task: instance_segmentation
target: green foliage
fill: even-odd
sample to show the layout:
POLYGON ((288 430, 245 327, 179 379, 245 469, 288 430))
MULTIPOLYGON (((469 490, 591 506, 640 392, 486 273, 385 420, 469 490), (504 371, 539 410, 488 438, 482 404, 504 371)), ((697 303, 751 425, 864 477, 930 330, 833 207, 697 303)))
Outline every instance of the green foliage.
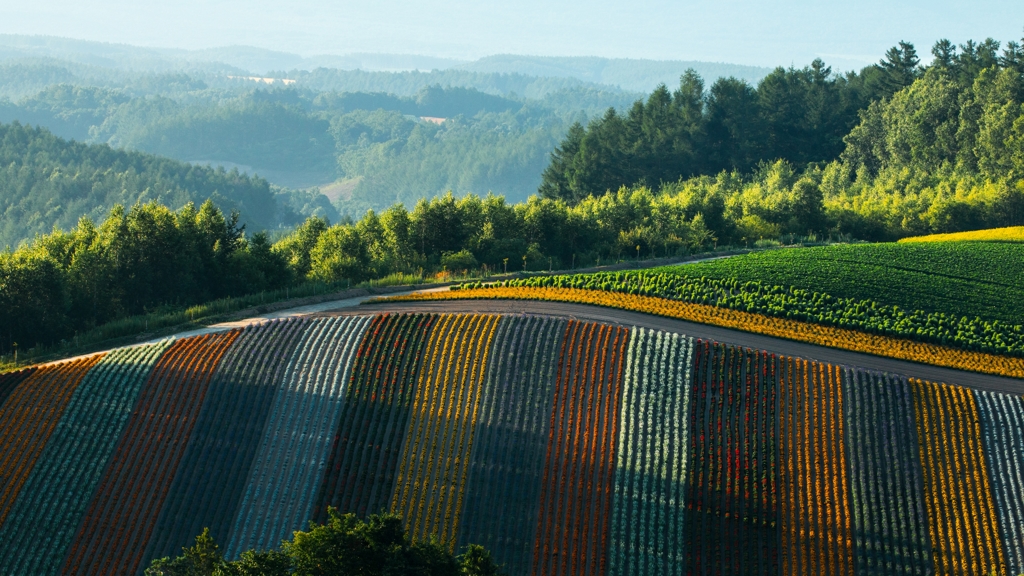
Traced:
POLYGON ((246 551, 237 561, 225 561, 206 529, 197 537, 195 546, 184 549, 182 556, 155 560, 145 572, 146 576, 332 576, 346 574, 356 574, 368 576, 391 574, 416 574, 426 576, 496 576, 500 573, 489 552, 479 546, 469 545, 461 555, 455 555, 444 545, 434 542, 410 542, 399 516, 391 514, 372 515, 362 521, 352 514, 341 515, 332 507, 327 521, 320 526, 311 522, 308 531, 296 531, 291 540, 284 541, 279 551, 246 551))
POLYGON ((760 81, 756 89, 735 78, 719 78, 707 91, 703 81, 692 69, 682 76, 678 89, 672 93, 663 85, 650 94, 646 101, 637 101, 624 115, 611 110, 588 126, 574 125, 554 153, 539 190, 542 195, 575 203, 588 196, 640 183, 654 185, 726 170, 751 171, 759 162, 785 159, 798 164, 834 159, 843 149, 843 138, 857 122, 857 111, 868 103, 872 94, 864 88, 866 75, 835 76, 823 62, 819 60, 800 70, 779 68, 760 81))
POLYGON ((213 199, 224 210, 237 210, 251 229, 276 228, 281 223, 292 224, 297 215, 285 216, 265 180, 225 171, 193 166, 146 154, 114 150, 107 146, 91 145, 65 141, 45 130, 14 124, 0 125, 0 231, 0 245, 15 245, 36 235, 49 232, 55 227, 66 229, 74 226, 83 215, 98 221, 116 204, 128 205, 153 201, 176 206, 213 199))
POLYGON ((197 209, 191 202, 176 212, 156 203, 138 204, 127 210, 117 205, 99 227, 85 217, 70 232, 56 231, 14 251, 0 252, 0 349, 8 350, 17 341, 26 349, 37 343, 53 343, 109 321, 171 305, 185 307, 221 298, 283 287, 290 283, 292 277, 285 255, 273 249, 266 234, 257 233, 247 240, 235 214, 227 219, 209 200, 197 209))
POLYGON ((1016 243, 950 243, 922 245, 858 245, 769 251, 713 261, 641 271, 529 278, 504 281, 501 285, 563 287, 639 294, 721 307, 986 352, 1024 356, 1024 316, 1018 303, 1024 300, 1024 247, 1016 243))
POLYGON ((1012 243, 992 242, 947 242, 949 243, 840 245, 793 250, 776 250, 673 268, 675 272, 688 276, 761 282, 826 293, 839 298, 874 301, 886 306, 1002 321, 1012 324, 1024 324, 1024 312, 1018 303, 1024 301, 1024 246, 1012 243))

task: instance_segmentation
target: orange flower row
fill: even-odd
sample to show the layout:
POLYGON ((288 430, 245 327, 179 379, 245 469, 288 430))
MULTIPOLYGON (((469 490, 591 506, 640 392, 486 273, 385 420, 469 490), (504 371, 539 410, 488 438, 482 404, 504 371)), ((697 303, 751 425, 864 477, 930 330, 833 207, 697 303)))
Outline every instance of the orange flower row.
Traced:
POLYGON ((569 302, 602 306, 652 314, 841 349, 950 368, 1024 379, 1024 359, 956 349, 942 346, 787 319, 777 318, 702 304, 689 303, 647 296, 591 290, 563 288, 511 287, 486 287, 446 292, 422 293, 382 298, 376 301, 411 301, 477 299, 512 299, 569 302))

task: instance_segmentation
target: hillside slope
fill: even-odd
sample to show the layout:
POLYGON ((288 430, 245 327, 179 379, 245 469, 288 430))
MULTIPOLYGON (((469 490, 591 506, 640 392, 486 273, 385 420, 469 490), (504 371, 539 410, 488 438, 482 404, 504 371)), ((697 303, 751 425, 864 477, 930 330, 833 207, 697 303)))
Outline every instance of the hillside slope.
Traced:
POLYGON ((136 203, 154 201, 177 208, 188 202, 199 204, 210 198, 225 211, 236 209, 251 230, 271 229, 283 224, 295 224, 301 221, 301 216, 280 202, 267 181, 259 178, 192 165, 144 153, 116 150, 104 145, 89 145, 56 137, 48 130, 15 124, 0 124, 0 246, 13 246, 36 235, 48 233, 55 227, 71 229, 83 215, 100 222, 115 204, 130 206, 136 203))
POLYGON ((510 574, 688 573, 726 570, 746 574, 790 572, 849 574, 892 569, 917 573, 958 571, 1020 573, 1024 551, 1013 530, 1021 524, 1020 444, 1006 423, 1024 417, 1020 398, 739 348, 668 332, 538 316, 455 314, 399 314, 290 320, 122 350, 0 377, 0 390, 12 389, 1 406, 0 573, 74 574, 137 573, 153 558, 176 552, 206 525, 232 558, 247 548, 270 548, 308 519, 323 520, 327 505, 360 514, 387 508, 401 514, 413 538, 483 543, 510 574), (43 554, 31 544, 47 540, 43 554))

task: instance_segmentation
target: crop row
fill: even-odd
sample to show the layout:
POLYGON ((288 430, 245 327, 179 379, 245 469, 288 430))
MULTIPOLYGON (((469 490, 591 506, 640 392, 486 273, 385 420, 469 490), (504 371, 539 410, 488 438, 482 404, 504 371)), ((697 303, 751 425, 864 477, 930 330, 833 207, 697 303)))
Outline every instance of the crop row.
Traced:
POLYGON ((479 315, 443 316, 429 340, 414 397, 405 444, 399 466, 396 485, 391 504, 392 511, 403 515, 411 537, 415 539, 426 539, 436 535, 442 542, 454 543, 464 500, 468 462, 476 426, 481 391, 495 330, 500 317, 479 315))
POLYGON ((361 515, 388 509, 400 513, 415 540, 437 538, 453 546, 483 543, 510 574, 845 574, 1024 573, 1024 399, 758 352, 664 332, 534 316, 399 314, 276 321, 240 330, 124 349, 71 361, 0 379, 10 393, 0 406, 0 574, 137 574, 151 558, 175 553, 208 526, 229 557, 273 546, 331 506, 361 515))
POLYGON ((857 330, 879 335, 903 338, 975 351, 1024 356, 1024 326, 999 320, 986 320, 941 312, 902 309, 898 307, 882 305, 874 301, 839 297, 806 289, 774 285, 759 281, 742 281, 731 278, 711 278, 662 272, 633 271, 559 276, 542 276, 502 281, 492 285, 470 284, 466 288, 488 286, 584 289, 649 296, 744 311, 774 317, 857 330))
POLYGON ((35 367, 29 367, 17 371, 7 372, 0 375, 0 407, 2 407, 7 398, 10 396, 18 385, 34 373, 38 369, 35 367))
POLYGON ((182 548, 191 544, 196 534, 207 528, 218 541, 226 543, 253 457, 263 433, 274 395, 283 377, 281 373, 292 353, 305 322, 271 323, 248 327, 241 332, 218 366, 210 382, 202 408, 199 412, 187 447, 170 486, 142 565, 147 565, 151 559, 177 555, 182 548))
POLYGON ((778 502, 775 416, 777 388, 776 362, 770 355, 698 340, 695 347, 693 366, 693 408, 689 415, 689 460, 685 520, 685 563, 688 574, 722 573, 727 574, 773 574, 778 572, 778 502))
POLYGON ((0 574, 52 574, 58 570, 84 511, 99 481, 114 446, 120 437, 149 372, 171 342, 165 341, 157 344, 114 350, 97 362, 81 381, 20 493, 7 519, 0 527, 0 542, 8 543, 6 553, 0 556, 0 574), (45 539, 47 546, 38 546, 45 539))
POLYGON ((599 574, 606 570, 611 511, 625 354, 629 332, 621 328, 571 321, 562 344, 561 358, 553 405, 544 473, 541 486, 540 509, 534 546, 533 574, 599 574))
POLYGON ((72 543, 61 572, 65 574, 137 573, 147 543, 163 506, 167 492, 190 436, 214 371, 222 355, 237 336, 236 331, 177 341, 166 351, 152 371, 100 481, 72 543))
POLYGON ((357 347, 369 325, 369 319, 362 317, 313 320, 307 325, 278 379, 262 436, 246 480, 241 503, 235 516, 228 547, 228 554, 236 558, 244 549, 272 549, 312 517, 317 488, 325 470, 328 453, 334 440, 338 417, 357 347))
POLYGON ((96 355, 73 361, 42 366, 17 386, 0 409, 0 437, 5 445, 0 452, 0 526, 4 523, 13 506, 22 487, 28 478, 79 384, 92 366, 102 359, 102 355, 96 355))
POLYGON ((574 288, 484 287, 459 291, 424 293, 388 298, 393 301, 453 300, 466 299, 510 299, 570 302, 596 305, 660 315, 705 324, 725 327, 803 342, 963 370, 967 370, 1024 379, 1024 358, 968 351, 841 328, 819 325, 708 305, 683 302, 649 296, 574 288))
POLYGON ((914 418, 912 389, 907 380, 901 377, 844 369, 842 373, 842 389, 848 450, 850 503, 853 513, 854 546, 856 557, 855 573, 874 573, 885 572, 919 575, 930 574, 931 560, 926 518, 922 477, 914 418))
POLYGON ((850 575, 854 574, 853 535, 846 458, 847 439, 839 367, 781 357, 778 368, 780 394, 780 517, 782 541, 782 570, 787 573, 820 573, 850 575))
POLYGON ((558 374, 560 345, 566 332, 566 321, 552 318, 508 316, 498 326, 483 387, 469 468, 463 517, 459 529, 459 547, 474 542, 484 546, 500 558, 508 574, 528 574, 532 564, 535 535, 555 387, 558 374))
POLYGON ((963 388, 912 380, 920 455, 924 479, 925 510, 928 516, 929 537, 932 544, 935 573, 980 574, 1007 574, 1008 567, 999 533, 995 501, 983 450, 981 424, 975 395, 963 388))
POLYGON ((693 340, 680 335, 635 328, 631 333, 622 390, 609 553, 609 571, 613 574, 647 573, 666 574, 684 574, 686 544, 684 518, 685 504, 688 500, 685 489, 691 432, 687 416, 690 412, 693 340))
POLYGON ((325 520, 327 507, 332 506, 346 513, 355 512, 363 515, 386 510, 389 505, 401 448, 406 432, 410 409, 420 364, 418 360, 437 320, 435 316, 376 316, 355 354, 351 377, 346 388, 324 475, 319 487, 314 514, 316 521, 325 520))

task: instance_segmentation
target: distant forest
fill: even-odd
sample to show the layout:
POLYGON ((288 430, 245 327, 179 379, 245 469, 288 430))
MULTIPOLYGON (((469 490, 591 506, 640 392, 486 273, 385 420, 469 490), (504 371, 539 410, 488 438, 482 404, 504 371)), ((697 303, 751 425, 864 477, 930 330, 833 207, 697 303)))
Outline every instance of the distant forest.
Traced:
MULTIPOLYGON (((959 46, 936 42, 931 65, 923 66, 914 46, 904 43, 892 48, 879 63, 856 74, 835 75, 820 61, 802 69, 777 69, 755 87, 733 79, 717 80, 707 89, 698 74, 684 74, 678 89, 661 88, 629 107, 573 124, 564 138, 550 126, 550 164, 536 164, 541 193, 519 203, 494 195, 444 195, 428 201, 430 180, 395 159, 415 157, 420 165, 461 166, 468 171, 492 170, 495 148, 517 158, 506 118, 541 123, 514 99, 467 90, 427 88, 413 98, 382 94, 319 94, 307 103, 301 91, 255 91, 234 97, 232 107, 331 111, 322 117, 306 112, 308 122, 325 122, 345 170, 365 170, 362 180, 389 190, 388 207, 340 220, 324 218, 320 195, 279 190, 262 180, 137 153, 61 140, 48 131, 16 125, 3 126, 0 155, 5 167, 4 225, 37 233, 47 221, 67 226, 0 255, 0 350, 73 338, 76 333, 125 316, 313 282, 339 286, 398 274, 421 276, 455 270, 571 268, 627 259, 686 255, 721 246, 763 246, 800 239, 891 240, 911 235, 1024 224, 1024 54, 1019 43, 987 41, 959 46), (434 125, 409 116, 454 102, 473 102, 483 110, 473 118, 434 125), (294 230, 281 214, 312 214, 294 230), (417 182, 422 195, 402 198, 400 190, 417 182), (397 108, 366 111, 367 101, 397 108), (76 211, 94 216, 66 225, 76 211), (284 228, 271 237, 260 228, 284 228)), ((190 129, 185 116, 166 130, 190 129)), ((126 102, 160 103, 160 97, 126 102)))

